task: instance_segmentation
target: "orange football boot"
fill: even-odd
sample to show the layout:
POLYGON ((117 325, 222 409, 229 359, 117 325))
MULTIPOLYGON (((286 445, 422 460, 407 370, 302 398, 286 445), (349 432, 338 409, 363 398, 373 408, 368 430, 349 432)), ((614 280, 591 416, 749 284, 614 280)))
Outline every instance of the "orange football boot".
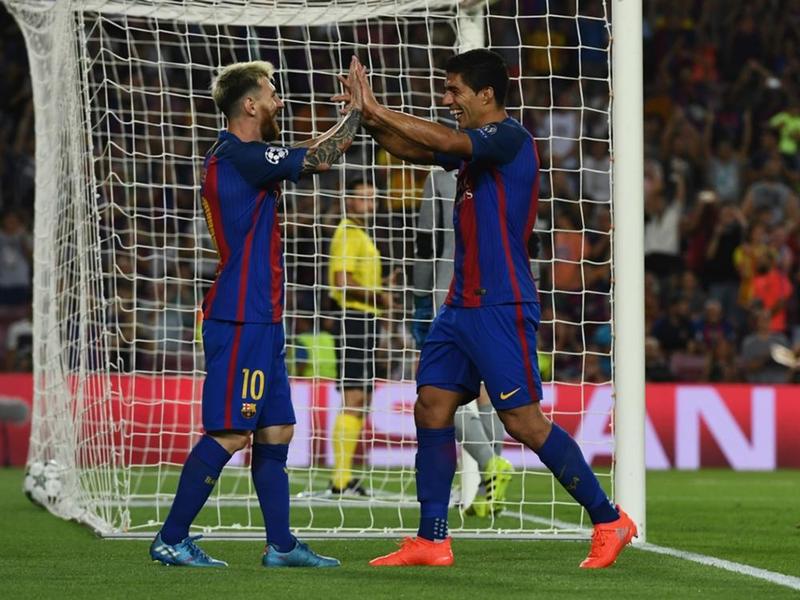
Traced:
POLYGON ((617 520, 607 523, 595 524, 593 532, 590 551, 586 559, 581 562, 580 567, 588 569, 606 568, 613 564, 624 547, 631 542, 632 538, 638 534, 637 528, 633 520, 617 505, 616 507, 620 516, 617 520))
POLYGON ((369 564, 373 566, 450 566, 455 562, 451 546, 451 537, 447 537, 443 542, 435 542, 419 537, 406 537, 400 544, 400 549, 392 553, 373 559, 369 564))

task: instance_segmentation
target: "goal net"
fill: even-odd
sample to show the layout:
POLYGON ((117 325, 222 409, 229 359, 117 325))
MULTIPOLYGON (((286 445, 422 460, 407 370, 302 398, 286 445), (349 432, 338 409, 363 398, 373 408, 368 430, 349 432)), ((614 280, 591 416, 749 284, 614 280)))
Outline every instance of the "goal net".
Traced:
MULTIPOLYGON (((36 107, 35 318, 35 403, 29 462, 56 465, 61 491, 47 500, 51 512, 86 522, 103 535, 153 535, 167 515, 183 461, 202 433, 200 402, 205 367, 199 333, 200 305, 215 273, 216 257, 203 217, 198 191, 201 160, 224 124, 209 95, 210 81, 220 67, 235 61, 265 59, 277 65, 276 84, 284 102, 281 143, 292 144, 329 128, 338 118, 336 74, 343 72, 354 52, 368 68, 379 99, 393 108, 431 119, 444 118, 439 105, 444 82, 443 61, 458 50, 484 44, 505 56, 513 75, 508 110, 536 136, 541 160, 539 219, 540 254, 532 263, 541 291, 540 366, 545 384, 544 411, 574 435, 608 491, 613 494, 611 230, 609 14, 602 0, 480 3, 466 8, 448 0, 83 0, 4 0, 22 27, 28 46, 36 107)), ((414 400, 417 351, 412 337, 413 291, 413 278, 415 227, 428 170, 388 157, 364 133, 331 172, 284 186, 279 205, 287 278, 284 320, 297 424, 289 455, 293 528, 316 535, 396 535, 416 529, 414 400), (378 343, 373 361, 374 391, 353 468, 371 494, 368 498, 326 495, 333 460, 332 427, 341 403, 336 370, 321 364, 309 366, 303 340, 334 339, 340 312, 330 297, 328 270, 331 237, 340 220, 348 216, 347 187, 356 178, 375 183, 378 198, 366 226, 381 252, 384 275, 400 269, 393 309, 377 317, 378 343)), ((584 536, 590 524, 583 513, 529 450, 501 435, 502 453, 516 467, 502 511, 484 518, 464 514, 454 493, 451 526, 455 535, 584 536)), ((249 452, 243 451, 225 468, 212 496, 193 526, 208 535, 260 537, 263 525, 249 471, 249 452)), ((433 233, 452 226, 447 214, 433 233)), ((452 257, 442 257, 432 265, 441 270, 452 257)))

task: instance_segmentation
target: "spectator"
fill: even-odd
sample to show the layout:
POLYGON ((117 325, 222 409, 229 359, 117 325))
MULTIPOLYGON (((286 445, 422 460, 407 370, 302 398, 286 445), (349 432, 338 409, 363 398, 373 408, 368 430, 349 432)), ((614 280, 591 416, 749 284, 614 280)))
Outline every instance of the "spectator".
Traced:
POLYGON ((719 197, 714 190, 701 190, 698 195, 697 200, 687 216, 684 225, 684 231, 686 242, 685 263, 687 268, 699 276, 703 273, 707 257, 707 250, 713 235, 715 222, 719 216, 719 197))
POLYGON ((558 94, 553 108, 546 112, 539 133, 541 137, 548 139, 549 143, 544 143, 544 150, 550 157, 552 167, 558 169, 574 169, 578 167, 577 152, 581 129, 581 119, 580 102, 576 95, 576 90, 575 86, 569 86, 558 94))
POLYGON ((746 164, 746 158, 751 143, 752 119, 750 111, 744 112, 744 130, 739 147, 735 148, 732 139, 727 134, 720 137, 715 146, 713 143, 714 113, 709 109, 704 134, 704 156, 706 167, 706 182, 716 193, 719 199, 725 202, 738 201, 740 197, 742 183, 741 178, 743 169, 746 164))
POLYGON ((719 383, 725 383, 741 381, 742 375, 736 355, 734 341, 723 338, 721 338, 716 341, 707 355, 707 361, 705 379, 710 382, 719 383))
POLYGON ((662 278, 666 277, 680 270, 682 263, 680 255, 680 226, 685 190, 685 182, 680 176, 675 179, 676 189, 674 200, 668 201, 665 196, 662 168, 653 161, 648 161, 645 166, 645 225, 644 236, 645 268, 662 278))
POLYGON ((674 381, 674 378, 665 359, 658 339, 652 336, 648 336, 645 340, 645 376, 648 381, 659 382, 665 382, 674 381))
POLYGON ((652 334, 659 342, 663 350, 668 356, 675 351, 689 351, 693 349, 694 331, 690 317, 689 304, 686 298, 682 296, 675 296, 669 304, 667 314, 656 321, 653 327, 652 334))
POLYGON ((679 293, 687 301, 691 318, 696 319, 702 314, 706 303, 706 295, 703 291, 695 274, 691 270, 687 270, 680 274, 679 293))
POLYGON ((772 253, 775 258, 775 264, 780 271, 788 275, 791 271, 795 261, 794 252, 788 242, 788 229, 783 225, 777 225, 771 231, 769 237, 769 245, 772 253))
POLYGON ((610 180, 611 164, 608 143, 598 140, 590 140, 585 144, 588 148, 583 157, 582 173, 583 189, 583 197, 597 202, 610 202, 611 197, 610 180))
POLYGON ((581 292, 583 289, 583 265, 582 260, 585 249, 584 236, 577 217, 573 211, 566 209, 557 212, 553 236, 553 288, 557 314, 558 318, 573 321, 580 321, 581 292))
POLYGON ((754 295, 753 281, 757 271, 757 267, 765 256, 771 252, 768 243, 768 236, 766 227, 761 223, 754 223, 749 230, 747 241, 736 249, 733 256, 733 261, 739 274, 740 283, 738 297, 739 306, 748 311, 751 307, 754 295))
POLYGON ((33 370, 32 358, 33 354, 33 338, 32 307, 28 304, 28 308, 24 316, 17 320, 11 323, 6 333, 6 353, 5 367, 7 371, 22 372, 29 372, 33 370))
POLYGON ((741 243, 745 225, 744 217, 736 204, 728 203, 719 207, 718 217, 713 220, 713 229, 709 240, 706 246, 705 261, 702 272, 702 277, 708 288, 709 296, 721 302, 724 314, 728 315, 735 323, 739 322, 736 302, 739 286, 739 274, 734 259, 734 253, 741 243))
POLYGON ((743 365, 746 381, 753 383, 787 383, 791 376, 791 372, 788 368, 775 363, 771 356, 771 347, 775 344, 789 348, 789 341, 783 333, 771 331, 771 316, 766 310, 757 310, 754 314, 756 326, 756 330, 743 339, 740 357, 743 365))
POLYGON ((766 165, 774 158, 781 159, 778 146, 778 138, 775 132, 769 129, 765 129, 760 132, 757 146, 751 153, 748 167, 749 177, 753 181, 761 179, 765 176, 766 165))
POLYGON ((705 305, 703 317, 697 320, 694 325, 695 339, 700 347, 707 351, 712 351, 721 340, 728 342, 733 341, 734 337, 734 330, 730 322, 725 319, 721 303, 715 299, 708 299, 705 305))
POLYGON ((697 168, 700 164, 703 152, 702 138, 697 130, 680 107, 676 107, 662 134, 661 155, 665 172, 664 181, 677 185, 678 180, 683 186, 682 192, 684 199, 687 194, 693 194, 697 180, 697 168))
POLYGON ((775 254, 771 251, 760 257, 756 269, 756 274, 753 279, 753 307, 764 309, 770 317, 770 332, 785 332, 787 328, 787 302, 792 294, 792 285, 785 273, 778 267, 775 254))
POLYGON ((26 229, 18 212, 11 210, 6 210, 0 219, 0 305, 13 306, 21 306, 31 301, 31 273, 32 237, 26 229))
POLYGON ((769 121, 769 126, 776 129, 779 135, 779 149, 789 165, 797 166, 798 143, 798 138, 800 138, 800 103, 797 98, 793 98, 790 106, 771 117, 769 121))
POLYGON ((780 158, 774 157, 769 159, 765 165, 763 178, 752 184, 748 190, 744 200, 743 213, 748 222, 761 222, 767 226, 772 227, 782 224, 788 227, 794 226, 798 221, 799 210, 797 197, 790 187, 786 184, 783 175, 783 164, 780 158))

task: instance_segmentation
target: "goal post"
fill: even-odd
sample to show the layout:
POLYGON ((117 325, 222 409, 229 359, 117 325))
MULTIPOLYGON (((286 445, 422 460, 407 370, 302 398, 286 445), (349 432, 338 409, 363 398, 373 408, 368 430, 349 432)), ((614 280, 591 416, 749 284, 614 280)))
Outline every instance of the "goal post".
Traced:
POLYGON ((643 94, 642 11, 641 0, 613 0, 614 22, 624 25, 613 28, 612 48, 613 68, 613 188, 614 210, 614 263, 615 407, 616 468, 615 475, 616 497, 636 523, 639 533, 635 543, 646 542, 645 479, 645 439, 644 284, 643 117, 643 94))
MULTIPOLYGON (((430 119, 440 118, 444 60, 454 52, 485 45, 503 54, 513 72, 507 109, 535 135, 541 157, 540 256, 531 262, 542 291, 543 319, 539 334, 546 412, 575 436, 607 490, 644 526, 643 400, 640 332, 630 324, 643 292, 633 249, 641 235, 641 122, 614 127, 612 185, 612 83, 614 114, 641 111, 641 79, 634 76, 636 21, 624 0, 528 3, 511 0, 462 4, 451 0, 2 0, 21 25, 28 49, 36 111, 36 186, 34 272, 34 404, 29 464, 44 463, 60 478, 60 494, 47 500, 50 512, 87 523, 104 536, 152 536, 167 516, 183 461, 202 433, 200 402, 204 371, 198 308, 214 276, 216 258, 199 203, 200 163, 225 123, 211 101, 209 82, 220 67, 235 61, 265 59, 277 65, 276 85, 285 103, 280 142, 289 145, 327 129, 338 117, 336 78, 356 52, 368 68, 378 98, 390 107, 430 119), (625 35, 610 36, 612 16, 624 23, 625 35)), ((413 248, 422 184, 430 170, 402 163, 385 154, 362 132, 340 163, 326 174, 284 185, 279 205, 287 281, 284 319, 297 423, 289 457, 293 529, 310 536, 397 536, 417 528, 417 506, 414 485, 414 372, 419 353, 411 336, 413 248), (304 340, 336 337, 337 308, 331 299, 327 274, 331 237, 340 219, 348 216, 347 187, 355 178, 376 182, 377 204, 367 226, 382 255, 384 272, 405 271, 405 287, 394 291, 396 309, 376 318, 375 385, 354 468, 373 493, 369 498, 332 497, 325 492, 331 475, 333 423, 341 402, 336 375, 299 372, 304 340)), ((571 539, 591 534, 588 518, 531 453, 507 437, 501 451, 516 467, 502 512, 484 519, 464 514, 455 495, 450 528, 455 536, 571 539)), ((236 538, 261 537, 263 527, 245 450, 232 458, 194 527, 208 536, 236 538)), ((471 495, 481 476, 462 469, 463 497, 471 495)), ((452 226, 449 214, 434 234, 452 226)))

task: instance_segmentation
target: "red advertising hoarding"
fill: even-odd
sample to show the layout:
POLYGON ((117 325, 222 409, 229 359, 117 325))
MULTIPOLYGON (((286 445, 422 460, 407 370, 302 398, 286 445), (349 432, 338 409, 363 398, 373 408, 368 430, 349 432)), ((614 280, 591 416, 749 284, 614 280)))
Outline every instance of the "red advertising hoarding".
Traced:
MULTIPOLYGON (((800 468, 800 386, 648 384, 647 389, 647 418, 645 430, 646 464, 649 469, 725 467, 741 470, 771 470, 777 468, 800 468)), ((113 441, 122 464, 151 464, 163 461, 181 464, 201 431, 200 402, 202 379, 187 377, 119 376, 82 385, 82 433, 113 441)), ((591 464, 608 464, 613 448, 609 416, 612 399, 610 386, 546 385, 543 406, 578 441, 591 464)), ((415 449, 413 415, 415 392, 413 382, 377 384, 367 434, 370 462, 377 466, 412 466, 415 449)), ((340 400, 333 384, 293 381, 292 390, 298 421, 290 453, 290 465, 330 464, 330 429, 340 400)), ((23 465, 26 459, 31 418, 23 422, 0 422, 0 464, 23 465)), ((34 378, 29 374, 1 374, 0 379, 0 403, 32 403, 34 378)), ((520 467, 535 468, 541 465, 535 455, 509 442, 503 454, 520 467)))

